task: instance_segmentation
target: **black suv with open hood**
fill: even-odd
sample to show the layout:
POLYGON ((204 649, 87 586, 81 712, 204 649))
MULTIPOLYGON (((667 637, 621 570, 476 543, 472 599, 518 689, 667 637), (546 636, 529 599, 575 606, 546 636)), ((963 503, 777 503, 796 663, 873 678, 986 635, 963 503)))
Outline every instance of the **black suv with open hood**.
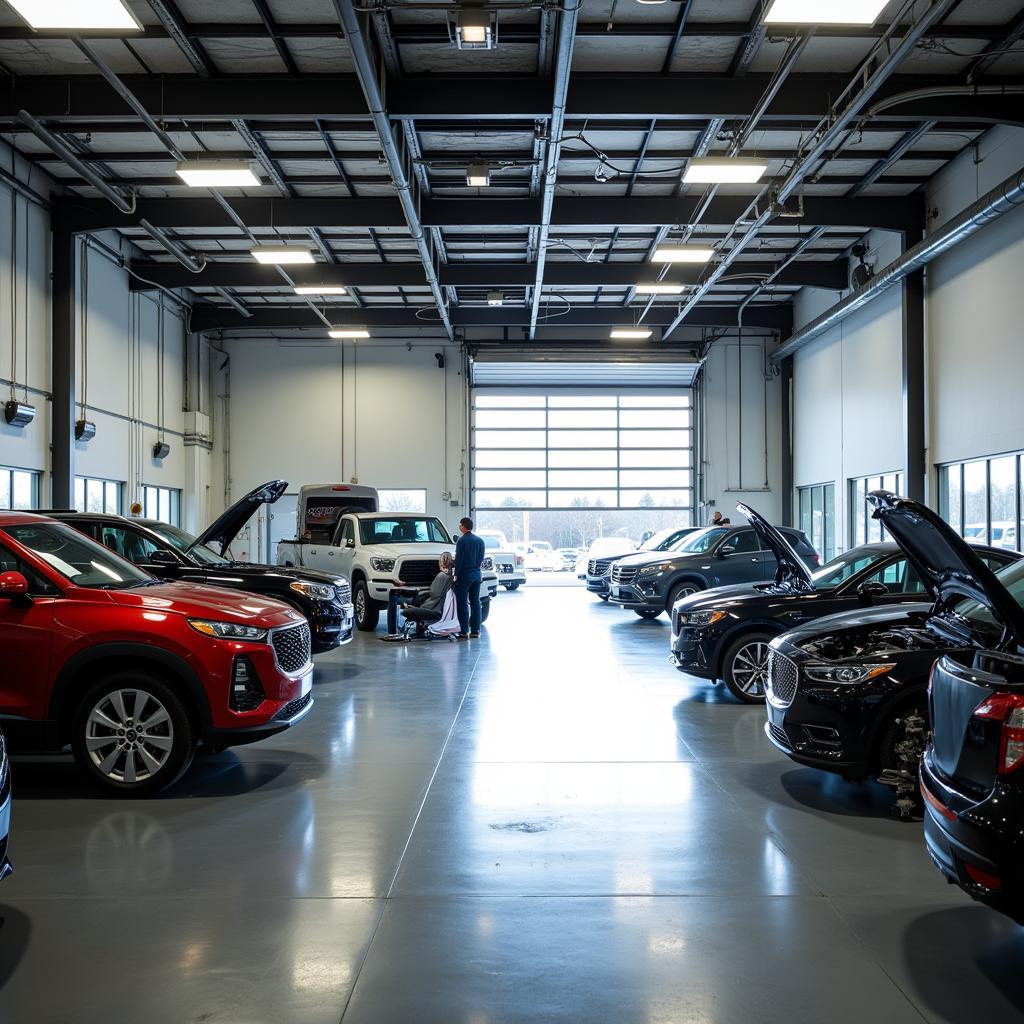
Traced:
MULTIPOLYGON (((722 679, 733 695, 745 703, 764 703, 770 640, 788 630, 828 615, 926 600, 925 587, 899 547, 891 541, 863 545, 843 553, 818 569, 810 570, 781 532, 747 505, 739 504, 736 509, 748 519, 764 546, 773 552, 777 564, 775 580, 752 585, 721 588, 689 597, 677 603, 672 612, 671 662, 679 671, 713 680, 722 679)), ((994 562, 1014 560, 1012 554, 995 548, 977 549, 994 562)))
POLYGON ((995 591, 1010 599, 992 571, 1015 572, 1019 554, 998 549, 974 549, 959 537, 935 512, 916 502, 879 490, 867 496, 877 518, 898 544, 934 602, 832 615, 782 635, 769 644, 766 733, 774 744, 796 762, 858 780, 874 776, 897 789, 899 810, 908 814, 916 803, 917 767, 928 729, 927 684, 932 665, 941 654, 974 650, 983 636, 963 610, 964 595, 995 591))
POLYGON ((125 517, 113 514, 50 510, 46 515, 69 524, 154 575, 165 580, 207 584, 256 593, 282 600, 303 614, 310 623, 314 653, 330 650, 352 640, 354 619, 349 580, 319 571, 233 561, 227 551, 241 529, 263 504, 274 504, 287 489, 287 481, 277 480, 262 484, 230 507, 197 537, 158 520, 125 517))

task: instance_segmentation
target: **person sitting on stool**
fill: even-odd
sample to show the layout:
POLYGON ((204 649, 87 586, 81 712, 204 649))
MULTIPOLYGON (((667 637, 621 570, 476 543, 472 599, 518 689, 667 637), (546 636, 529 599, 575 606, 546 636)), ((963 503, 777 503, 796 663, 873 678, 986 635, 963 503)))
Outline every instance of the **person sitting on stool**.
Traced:
POLYGON ((453 586, 452 571, 455 560, 452 554, 444 551, 438 561, 439 570, 428 590, 415 590, 406 587, 402 580, 396 580, 388 598, 387 621, 387 637, 392 638, 398 637, 397 624, 397 610, 400 605, 411 605, 432 610, 440 609, 449 590, 453 586))
POLYGON ((459 527, 461 535, 456 544, 454 575, 457 610, 460 628, 459 639, 478 638, 481 622, 480 589, 482 577, 481 567, 485 554, 485 542, 473 533, 473 520, 467 517, 460 520, 459 527))

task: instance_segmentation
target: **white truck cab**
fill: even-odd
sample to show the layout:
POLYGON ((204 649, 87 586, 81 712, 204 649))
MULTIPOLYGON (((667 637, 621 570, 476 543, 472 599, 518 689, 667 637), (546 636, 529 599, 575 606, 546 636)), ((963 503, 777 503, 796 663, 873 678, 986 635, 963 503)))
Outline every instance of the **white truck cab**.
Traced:
MULTIPOLYGON (((333 534, 327 542, 312 540, 280 541, 278 548, 278 564, 320 568, 347 576, 351 581, 357 628, 369 632, 376 628, 381 610, 386 607, 388 595, 399 583, 413 587, 428 587, 438 571, 438 559, 443 552, 454 553, 454 543, 439 518, 419 513, 345 511, 338 517, 333 534)), ((490 599, 496 594, 499 583, 489 555, 482 565, 483 584, 481 588, 482 618, 487 619, 490 599)))
POLYGON ((523 554, 515 550, 502 531, 476 530, 476 534, 484 541, 486 552, 493 562, 499 585, 510 591, 514 591, 526 583, 525 559, 523 554))

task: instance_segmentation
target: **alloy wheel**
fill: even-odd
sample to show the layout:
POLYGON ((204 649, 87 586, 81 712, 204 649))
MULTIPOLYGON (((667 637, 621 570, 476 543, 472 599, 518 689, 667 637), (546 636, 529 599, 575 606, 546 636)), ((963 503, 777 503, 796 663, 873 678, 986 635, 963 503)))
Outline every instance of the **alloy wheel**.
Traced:
POLYGON ((737 687, 750 697, 764 697, 768 671, 769 644, 764 641, 758 640, 743 646, 736 652, 732 664, 732 675, 737 687))
POLYGON ((141 689, 121 688, 103 695, 89 712, 86 722, 85 747, 93 763, 102 774, 116 782, 133 784, 152 778, 163 768, 171 754, 174 744, 174 727, 167 709, 155 696, 141 689))

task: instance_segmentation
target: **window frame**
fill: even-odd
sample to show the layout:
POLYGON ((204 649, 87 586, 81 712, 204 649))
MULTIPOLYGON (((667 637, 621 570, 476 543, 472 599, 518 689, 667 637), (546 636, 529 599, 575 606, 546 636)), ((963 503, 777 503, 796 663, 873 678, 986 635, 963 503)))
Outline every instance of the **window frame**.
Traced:
POLYGON ((0 477, 6 476, 9 499, 8 505, 0 507, 12 511, 31 511, 39 508, 40 502, 40 489, 41 473, 36 470, 10 466, 0 466, 0 477), (14 508, 15 476, 28 476, 31 494, 30 503, 27 507, 14 508))
POLYGON ((83 513, 90 512, 94 514, 123 515, 125 485, 124 481, 95 477, 82 476, 76 475, 73 490, 73 503, 76 510, 83 513), (101 485, 103 492, 103 503, 104 507, 98 510, 91 510, 87 507, 89 483, 101 485), (116 496, 115 507, 108 507, 108 487, 113 487, 116 496), (79 500, 79 492, 82 496, 81 504, 79 500))
POLYGON ((897 494, 902 493, 904 477, 902 469, 847 479, 847 499, 849 504, 847 518, 847 525, 848 550, 862 545, 883 542, 887 537, 880 522, 871 518, 866 501, 866 496, 875 490, 887 489, 897 494), (863 494, 859 489, 863 485, 863 494))
POLYGON ((937 504, 940 516, 963 538, 967 523, 967 467, 983 465, 985 482, 984 489, 984 535, 973 539, 997 548, 1005 545, 995 542, 992 535, 993 519, 993 464, 1008 459, 1014 459, 1013 503, 1014 513, 1009 525, 1014 531, 1014 541, 1007 550, 1020 550, 1022 523, 1024 515, 1024 451, 1018 450, 940 464, 936 465, 937 477, 937 504), (950 491, 949 481, 954 477, 957 502, 955 523, 951 514, 950 491))
POLYGON ((835 525, 836 521, 835 496, 836 481, 823 481, 815 483, 797 486, 797 504, 799 527, 811 546, 821 559, 821 563, 825 564, 834 558, 838 550, 835 525), (817 513, 821 518, 821 544, 816 543, 814 527, 814 517, 816 513, 815 502, 816 497, 820 499, 817 513))
POLYGON ((159 521, 180 528, 182 497, 182 489, 152 484, 142 484, 142 491, 143 517, 159 521), (164 495, 167 497, 169 518, 164 518, 161 512, 161 506, 164 495), (151 491, 157 502, 156 514, 151 510, 150 505, 151 491))

